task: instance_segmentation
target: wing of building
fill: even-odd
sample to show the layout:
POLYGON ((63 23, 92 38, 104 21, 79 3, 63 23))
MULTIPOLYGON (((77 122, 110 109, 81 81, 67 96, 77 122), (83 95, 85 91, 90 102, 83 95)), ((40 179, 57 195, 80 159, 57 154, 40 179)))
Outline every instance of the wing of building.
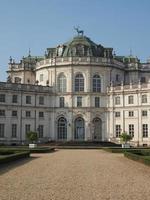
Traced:
POLYGON ((113 53, 113 48, 107 48, 99 44, 94 43, 91 39, 81 34, 79 34, 70 41, 53 48, 47 48, 44 56, 33 56, 29 53, 28 57, 24 57, 17 63, 10 57, 7 82, 0 82, 0 143, 19 143, 26 142, 26 133, 31 130, 38 132, 39 140, 41 142, 53 140, 58 141, 111 141, 118 142, 120 134, 125 131, 129 134, 133 136, 132 143, 135 145, 150 145, 150 84, 149 80, 150 76, 150 62, 145 63, 141 63, 139 59, 131 55, 127 56, 118 56, 113 53))

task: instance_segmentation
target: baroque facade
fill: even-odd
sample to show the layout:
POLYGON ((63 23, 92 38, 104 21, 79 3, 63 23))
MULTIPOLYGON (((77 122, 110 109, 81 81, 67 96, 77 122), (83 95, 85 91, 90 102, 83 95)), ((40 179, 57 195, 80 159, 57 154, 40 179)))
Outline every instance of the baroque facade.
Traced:
POLYGON ((101 45, 95 43, 82 34, 78 33, 71 41, 60 45, 54 48, 48 48, 43 57, 33 56, 29 53, 28 57, 23 57, 21 61, 17 63, 10 57, 8 72, 8 80, 4 83, 0 83, 0 143, 18 143, 26 141, 26 133, 30 130, 38 132, 39 137, 39 141, 59 140, 64 141, 78 140, 81 141, 108 141, 119 142, 119 137, 121 133, 125 131, 133 137, 132 141, 133 145, 150 145, 150 111, 149 107, 150 103, 150 84, 149 80, 150 72, 150 62, 145 63, 141 63, 137 57, 131 56, 118 56, 113 53, 113 48, 106 48, 101 45))

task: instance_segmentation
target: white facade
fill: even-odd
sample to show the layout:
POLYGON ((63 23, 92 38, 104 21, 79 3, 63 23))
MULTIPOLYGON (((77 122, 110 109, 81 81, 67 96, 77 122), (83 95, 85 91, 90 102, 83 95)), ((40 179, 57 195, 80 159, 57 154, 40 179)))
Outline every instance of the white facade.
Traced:
POLYGON ((58 140, 67 141, 74 140, 97 141, 111 141, 118 142, 120 134, 125 131, 133 136, 132 144, 137 145, 150 145, 150 112, 149 108, 150 102, 150 85, 148 82, 150 74, 150 63, 141 64, 139 60, 132 56, 127 57, 112 55, 112 48, 105 48, 101 45, 97 45, 88 38, 82 35, 78 35, 71 41, 55 48, 48 48, 44 57, 32 57, 29 53, 29 56, 22 59, 20 63, 16 63, 10 59, 7 83, 0 83, 0 143, 17 143, 26 141, 25 135, 27 131, 31 130, 39 132, 39 141, 58 140), (13 95, 17 95, 17 103, 12 102, 13 95), (17 116, 12 116, 13 110, 17 112, 17 116), (5 101, 2 100, 5 95, 5 101), (27 103, 30 98, 31 102, 27 103))

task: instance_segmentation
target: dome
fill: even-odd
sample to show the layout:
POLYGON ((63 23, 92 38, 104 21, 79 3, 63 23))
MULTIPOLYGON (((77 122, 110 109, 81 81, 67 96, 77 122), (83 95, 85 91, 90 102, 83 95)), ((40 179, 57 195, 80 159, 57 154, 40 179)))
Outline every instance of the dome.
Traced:
POLYGON ((95 44, 94 42, 90 40, 91 39, 85 36, 77 35, 79 36, 76 36, 70 41, 62 45, 63 47, 62 55, 63 57, 72 56, 79 56, 83 57, 86 56, 103 57, 104 51, 104 50, 103 46, 95 44))

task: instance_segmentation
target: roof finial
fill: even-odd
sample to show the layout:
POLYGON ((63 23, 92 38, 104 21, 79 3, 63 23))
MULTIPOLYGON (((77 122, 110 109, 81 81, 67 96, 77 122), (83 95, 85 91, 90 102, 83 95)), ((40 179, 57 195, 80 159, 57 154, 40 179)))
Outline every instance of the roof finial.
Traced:
POLYGON ((130 56, 132 56, 132 49, 130 47, 130 56))
POLYGON ((28 55, 30 58, 31 54, 31 49, 29 47, 29 53, 28 55))

